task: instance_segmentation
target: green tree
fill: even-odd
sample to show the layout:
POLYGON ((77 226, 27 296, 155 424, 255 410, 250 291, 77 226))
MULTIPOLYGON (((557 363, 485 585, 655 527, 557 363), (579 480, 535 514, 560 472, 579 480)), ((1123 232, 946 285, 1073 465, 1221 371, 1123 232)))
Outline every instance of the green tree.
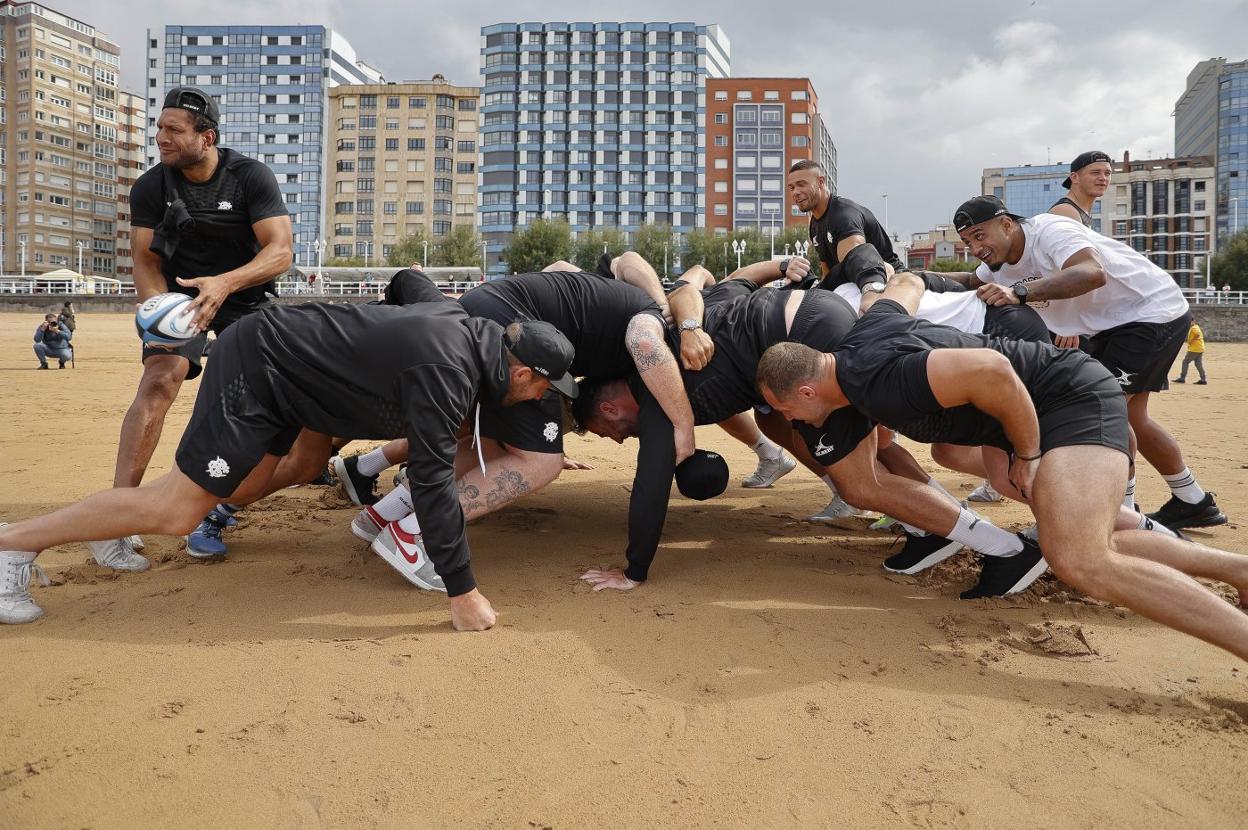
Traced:
POLYGON ((663 224, 644 224, 633 234, 632 249, 650 264, 658 274, 661 280, 669 279, 675 261, 679 253, 677 239, 669 225, 663 224), (665 258, 667 272, 665 274, 665 258))
POLYGON ((729 237, 725 235, 718 235, 711 229, 701 228, 685 235, 681 263, 683 270, 698 264, 704 267, 718 279, 725 278, 730 258, 735 266, 735 262, 731 251, 729 237))
POLYGON ((606 228, 602 230, 593 230, 579 234, 574 242, 571 261, 584 271, 593 271, 597 266, 599 259, 604 252, 610 257, 617 257, 628 249, 626 237, 618 228, 606 228))
POLYGON ((967 261, 959 259, 936 259, 925 269, 931 271, 945 273, 974 272, 979 264, 977 260, 967 261))
POLYGON ((471 225, 458 225, 439 239, 430 254, 431 266, 438 267, 482 267, 481 241, 471 225))
POLYGON ((1213 287, 1220 288, 1228 283, 1233 291, 1241 291, 1248 290, 1248 228, 1233 236, 1225 242, 1221 250, 1214 258, 1211 264, 1210 277, 1213 287))
POLYGON ((419 263, 423 265, 431 265, 425 261, 425 242, 429 241, 424 226, 417 226, 416 231, 400 239, 393 248, 387 260, 388 266, 401 267, 407 267, 414 263, 419 263))
POLYGON ((572 240, 570 226, 564 221, 549 222, 544 220, 537 220, 524 229, 516 232, 503 252, 503 259, 512 273, 523 273, 539 271, 553 261, 570 259, 572 255, 572 240))

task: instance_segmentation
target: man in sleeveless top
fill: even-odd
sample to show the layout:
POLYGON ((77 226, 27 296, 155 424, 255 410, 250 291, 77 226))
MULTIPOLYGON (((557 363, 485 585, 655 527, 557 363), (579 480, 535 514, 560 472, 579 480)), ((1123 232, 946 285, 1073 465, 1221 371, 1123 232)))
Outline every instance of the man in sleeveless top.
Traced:
POLYGON ((1108 187, 1113 170, 1110 155, 1100 151, 1088 151, 1077 156, 1070 166, 1070 174, 1062 184, 1069 191, 1067 196, 1061 198, 1049 209, 1049 213, 1073 219, 1089 228, 1093 227, 1091 215, 1095 201, 1103 195, 1108 187))

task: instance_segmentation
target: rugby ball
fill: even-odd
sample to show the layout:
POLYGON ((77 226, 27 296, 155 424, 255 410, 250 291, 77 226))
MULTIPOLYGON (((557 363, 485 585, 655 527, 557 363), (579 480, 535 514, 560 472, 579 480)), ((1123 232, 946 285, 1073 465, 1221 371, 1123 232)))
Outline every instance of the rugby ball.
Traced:
POLYGON ((188 312, 188 306, 192 301, 192 297, 179 293, 163 293, 152 297, 142 303, 137 310, 135 319, 137 331, 143 342, 164 345, 181 345, 194 338, 197 333, 191 329, 196 315, 188 312))

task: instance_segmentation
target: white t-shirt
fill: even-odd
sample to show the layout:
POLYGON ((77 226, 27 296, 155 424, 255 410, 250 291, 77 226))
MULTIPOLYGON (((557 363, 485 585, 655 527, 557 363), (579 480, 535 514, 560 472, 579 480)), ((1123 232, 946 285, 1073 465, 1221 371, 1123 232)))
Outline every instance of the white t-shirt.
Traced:
MULTIPOLYGON (((925 291, 920 300, 918 308, 914 316, 932 323, 948 326, 965 333, 978 334, 983 332, 987 305, 972 291, 940 293, 925 291)), ((847 301, 855 311, 859 310, 862 295, 860 289, 853 283, 843 283, 832 290, 847 301)))
POLYGON ((1050 214, 1041 214, 1021 222, 1025 238, 1024 253, 1017 264, 1005 264, 995 273, 982 263, 975 272, 981 282, 1006 286, 1050 276, 1059 272, 1066 261, 1081 250, 1094 247, 1105 268, 1107 279, 1105 285, 1077 297, 1032 303, 1050 331, 1063 336, 1090 336, 1127 323, 1167 323, 1188 312, 1188 304, 1179 287, 1168 273, 1123 243, 1095 232, 1072 219, 1050 214))

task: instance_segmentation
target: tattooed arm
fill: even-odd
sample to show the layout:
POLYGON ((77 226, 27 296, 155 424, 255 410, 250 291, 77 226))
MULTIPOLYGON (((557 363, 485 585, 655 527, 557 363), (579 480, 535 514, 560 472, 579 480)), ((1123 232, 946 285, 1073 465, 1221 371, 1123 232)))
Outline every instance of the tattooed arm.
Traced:
POLYGON ((626 331, 626 344, 643 381, 672 423, 675 430, 676 464, 693 454, 696 447, 694 436, 694 417, 684 387, 679 366, 665 342, 662 322, 652 314, 642 313, 632 318, 626 331))

